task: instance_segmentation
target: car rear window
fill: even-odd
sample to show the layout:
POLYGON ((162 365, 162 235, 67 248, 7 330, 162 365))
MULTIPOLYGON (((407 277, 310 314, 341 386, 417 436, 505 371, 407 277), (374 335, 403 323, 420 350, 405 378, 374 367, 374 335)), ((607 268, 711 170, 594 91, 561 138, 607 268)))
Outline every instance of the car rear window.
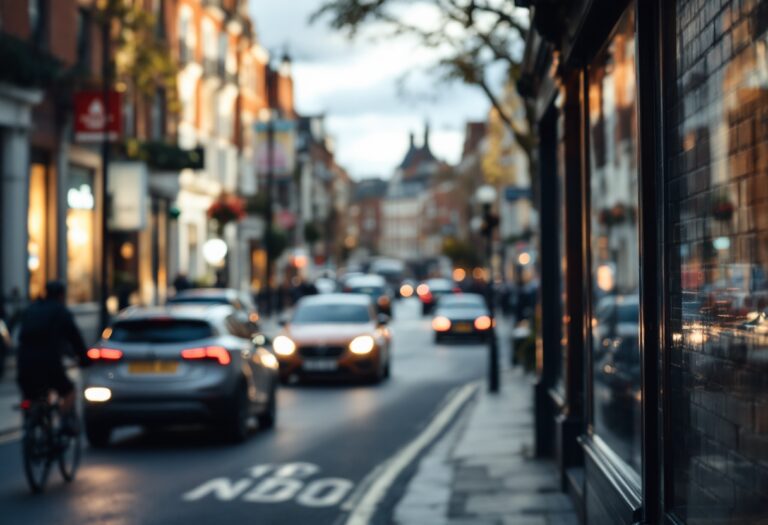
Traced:
POLYGON ((468 299, 464 299, 454 300, 450 300, 444 299, 440 301, 439 306, 440 308, 449 309, 464 309, 471 308, 480 309, 485 307, 484 299, 468 299))
POLYGON ((175 304, 198 304, 221 305, 226 305, 230 304, 226 298, 222 297, 206 297, 200 296, 196 297, 192 296, 193 297, 175 297, 168 300, 168 303, 175 304))
POLYGON ((363 305, 355 304, 314 304, 301 306, 295 311, 292 321, 293 324, 336 323, 350 324, 367 323, 371 321, 369 308, 363 305))
POLYGON ((352 287, 350 290, 351 293, 355 293, 364 294, 373 297, 377 297, 384 294, 384 287, 368 286, 360 286, 358 287, 352 287))
POLYGON ((112 328, 110 341, 119 342, 175 343, 188 342, 208 338, 214 335, 214 329, 205 321, 187 320, 175 320, 155 320, 125 321, 116 323, 112 328))

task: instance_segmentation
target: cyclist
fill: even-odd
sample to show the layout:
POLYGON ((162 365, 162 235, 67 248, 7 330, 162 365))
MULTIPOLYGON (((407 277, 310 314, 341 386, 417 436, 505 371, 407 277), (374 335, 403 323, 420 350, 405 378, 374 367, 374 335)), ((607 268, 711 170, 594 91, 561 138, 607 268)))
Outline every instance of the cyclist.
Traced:
POLYGON ((67 351, 75 354, 81 366, 88 365, 87 348, 70 312, 65 305, 66 287, 61 281, 49 281, 46 286, 46 297, 31 304, 22 315, 20 322, 19 345, 17 360, 17 380, 24 399, 36 399, 47 394, 51 390, 55 390, 60 396, 60 407, 65 431, 72 433, 79 432, 73 416, 75 408, 75 390, 72 381, 67 377, 62 359, 67 351))

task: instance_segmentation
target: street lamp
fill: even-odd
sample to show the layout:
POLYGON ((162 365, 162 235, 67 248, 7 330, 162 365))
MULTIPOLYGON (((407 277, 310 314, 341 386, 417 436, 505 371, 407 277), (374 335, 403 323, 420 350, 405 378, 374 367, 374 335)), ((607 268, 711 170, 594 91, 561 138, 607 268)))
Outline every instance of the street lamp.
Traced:
POLYGON ((495 327, 496 322, 495 313, 494 277, 492 260, 493 252, 493 232, 498 223, 498 217, 492 213, 492 205, 496 202, 497 196, 496 189, 490 185, 482 185, 475 191, 475 201, 482 205, 483 215, 482 231, 486 242, 486 255, 488 270, 488 285, 487 294, 489 311, 492 320, 489 337, 489 366, 488 371, 489 391, 494 393, 499 391, 499 355, 495 327))
POLYGON ((264 244, 266 256, 265 280, 264 282, 266 301, 266 315, 272 315, 272 287, 273 259, 274 255, 272 249, 274 241, 274 236, 272 231, 273 225, 274 162, 275 134, 275 111, 271 108, 264 108, 261 113, 261 119, 265 122, 267 135, 266 184, 266 196, 265 223, 264 244))

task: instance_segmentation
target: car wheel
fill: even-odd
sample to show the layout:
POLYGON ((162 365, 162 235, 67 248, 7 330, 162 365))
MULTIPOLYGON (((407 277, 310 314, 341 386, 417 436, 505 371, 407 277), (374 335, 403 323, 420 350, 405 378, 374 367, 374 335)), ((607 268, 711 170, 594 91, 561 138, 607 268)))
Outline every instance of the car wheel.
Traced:
POLYGON ((227 431, 227 437, 233 442, 243 442, 247 436, 248 432, 249 402, 246 385, 243 383, 237 389, 231 404, 231 411, 227 419, 226 425, 227 431))
POLYGON ((276 404, 277 388, 273 386, 267 405, 262 413, 257 416, 257 421, 260 428, 265 429, 274 427, 276 419, 276 415, 277 408, 276 404))
POLYGON ((92 448, 103 448, 108 446, 111 438, 112 428, 105 424, 86 421, 85 430, 86 439, 92 448))

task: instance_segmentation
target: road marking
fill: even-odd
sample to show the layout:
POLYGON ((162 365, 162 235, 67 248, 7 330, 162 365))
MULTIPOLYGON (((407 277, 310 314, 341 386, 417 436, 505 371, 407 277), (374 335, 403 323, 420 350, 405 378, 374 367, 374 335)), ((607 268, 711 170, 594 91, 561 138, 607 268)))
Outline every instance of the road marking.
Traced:
POLYGON ((13 431, 6 434, 0 436, 0 445, 8 443, 19 440, 23 434, 21 430, 16 430, 18 431, 13 431))
POLYGON ((390 459, 386 461, 379 474, 351 511, 346 521, 346 525, 368 525, 379 504, 383 500, 391 486, 397 478, 418 456, 452 421, 461 408, 475 394, 480 382, 473 382, 464 386, 455 394, 451 398, 419 435, 390 459))
POLYGON ((198 501, 209 496, 224 502, 232 502, 236 500, 248 503, 275 504, 291 502, 307 507, 316 508, 338 506, 347 496, 354 486, 352 481, 340 478, 322 478, 309 481, 310 478, 320 472, 320 468, 312 463, 300 462, 281 464, 259 464, 245 469, 251 477, 238 480, 222 477, 210 480, 182 495, 182 500, 189 502, 198 501))

